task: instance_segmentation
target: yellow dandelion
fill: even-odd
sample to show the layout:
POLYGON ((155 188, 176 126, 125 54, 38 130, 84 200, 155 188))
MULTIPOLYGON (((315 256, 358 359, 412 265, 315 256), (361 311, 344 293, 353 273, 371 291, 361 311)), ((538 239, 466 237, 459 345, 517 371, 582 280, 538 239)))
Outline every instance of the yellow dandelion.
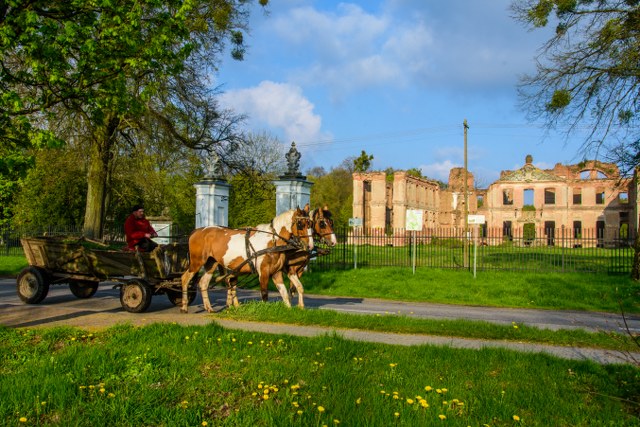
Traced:
POLYGON ((48 403, 45 401, 44 401, 40 403, 42 404, 40 405, 44 406, 48 403))
POLYGON ((248 345, 253 345, 253 343, 254 342, 250 341, 249 340, 248 345))
POLYGON ((115 394, 114 393, 110 393, 106 396, 109 398, 114 398, 115 396, 115 394))
POLYGON ((380 390, 381 395, 382 394, 386 394, 387 393, 383 390, 380 390))
POLYGON ((201 426, 205 427, 209 425, 208 424, 206 421, 203 421, 201 424, 201 426))
POLYGON ((253 397, 257 396, 257 392, 253 392, 252 395, 253 397))
POLYGON ((395 412, 394 415, 395 417, 399 417, 400 415, 400 413, 399 412, 395 412))
POLYGON ((291 386, 290 389, 295 391, 296 390, 300 389, 300 385, 299 384, 295 384, 291 386))
POLYGON ((267 400, 269 399, 269 395, 268 394, 264 394, 262 398, 264 399, 262 400, 267 400))
POLYGON ((323 413, 325 410, 326 409, 322 406, 318 406, 317 408, 318 412, 323 413))
POLYGON ((393 368, 397 366, 397 363, 390 363, 389 366, 393 368))
POLYGON ((302 415, 303 414, 303 410, 298 410, 297 413, 298 415, 302 415))
POLYGON ((340 424, 340 420, 336 419, 335 420, 334 418, 333 423, 336 425, 340 424))
POLYGON ((285 384, 288 384, 289 383, 288 379, 286 379, 282 382, 285 384))
POLYGON ((433 390, 431 386, 426 386, 425 389, 425 391, 430 392, 433 390))
POLYGON ((264 394, 269 394, 270 390, 267 388, 266 387, 263 391, 264 394))
POLYGON ((100 393, 104 393, 105 391, 105 389, 104 388, 100 388, 99 391, 100 393))
POLYGON ((28 422, 27 421, 27 418, 25 417, 20 417, 19 420, 19 422, 24 423, 28 422))
POLYGON ((445 420, 446 418, 446 416, 442 414, 440 414, 439 417, 440 420, 445 420))
POLYGON ((393 399, 397 399, 395 400, 399 399, 399 396, 396 394, 394 394, 393 397, 393 399))
POLYGON ((422 400, 421 399, 420 404, 423 408, 428 408, 429 406, 429 405, 426 400, 422 400))
POLYGON ((447 401, 443 401, 442 404, 444 405, 448 405, 448 402, 447 401))
POLYGON ((295 402, 292 402, 292 405, 296 408, 300 407, 299 406, 299 403, 297 401, 293 401, 295 402))
POLYGON ((512 417, 514 421, 518 422, 520 421, 520 417, 517 415, 513 415, 513 417, 512 417))
POLYGON ((436 389, 436 393, 441 394, 442 394, 443 390, 442 392, 442 389, 436 389))
POLYGON ((89 389, 93 390, 94 388, 95 390, 95 386, 93 385, 89 385, 89 389))
POLYGON ((189 336, 185 336, 185 340, 189 340, 191 338, 189 336))
POLYGON ((356 398, 356 404, 359 405, 361 404, 361 399, 360 396, 357 400, 356 398))
POLYGON ((414 402, 414 400, 410 398, 407 398, 406 400, 407 404, 412 405, 414 402))

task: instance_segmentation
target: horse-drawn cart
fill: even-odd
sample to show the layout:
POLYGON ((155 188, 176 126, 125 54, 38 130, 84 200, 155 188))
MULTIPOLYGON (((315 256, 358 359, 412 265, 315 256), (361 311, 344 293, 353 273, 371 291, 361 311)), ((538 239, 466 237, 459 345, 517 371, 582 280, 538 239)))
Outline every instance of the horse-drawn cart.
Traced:
MULTIPOLYGON (((90 298, 97 292, 99 282, 108 281, 120 288, 120 301, 126 311, 138 313, 146 311, 150 304, 153 295, 165 294, 174 305, 181 305, 182 295, 180 277, 188 265, 188 245, 178 243, 160 246, 149 253, 103 249, 97 244, 85 240, 54 237, 34 237, 20 239, 30 266, 21 271, 17 279, 17 292, 22 301, 29 304, 38 304, 47 296, 50 285, 68 284, 71 291, 77 298, 90 298)), ((189 291, 188 298, 189 305, 196 297, 195 284, 189 291)))

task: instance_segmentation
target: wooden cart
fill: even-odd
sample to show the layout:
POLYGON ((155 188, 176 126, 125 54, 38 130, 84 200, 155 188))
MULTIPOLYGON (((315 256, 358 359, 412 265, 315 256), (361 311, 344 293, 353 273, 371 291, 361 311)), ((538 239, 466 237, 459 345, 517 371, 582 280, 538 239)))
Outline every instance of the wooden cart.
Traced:
MULTIPOLYGON (((120 299, 122 306, 126 311, 140 313, 148 309, 153 295, 165 294, 174 305, 181 305, 182 297, 180 277, 188 266, 188 244, 178 243, 160 246, 149 253, 94 248, 97 244, 85 240, 54 237, 33 237, 20 239, 30 266, 21 271, 17 279, 17 292, 22 301, 29 304, 39 304, 47 295, 50 285, 68 284, 71 291, 77 298, 90 298, 97 292, 99 282, 114 282, 114 287, 120 287, 120 299)), ((189 305, 195 299, 196 289, 194 284, 188 292, 189 305)))

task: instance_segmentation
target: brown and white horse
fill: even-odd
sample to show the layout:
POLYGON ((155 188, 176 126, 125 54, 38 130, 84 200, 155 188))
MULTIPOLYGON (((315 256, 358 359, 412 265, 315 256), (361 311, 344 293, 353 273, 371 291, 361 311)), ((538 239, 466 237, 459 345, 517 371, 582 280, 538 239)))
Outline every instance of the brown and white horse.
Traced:
MULTIPOLYGON (((301 250, 287 253, 286 262, 287 275, 290 281, 290 293, 298 292, 298 306, 304 309, 304 288, 300 278, 304 272, 311 258, 311 252, 306 250, 301 250)), ((313 236, 324 242, 331 247, 336 245, 337 241, 333 227, 333 222, 331 219, 331 214, 326 205, 321 209, 312 210, 309 215, 312 225, 313 236)), ((305 205, 305 210, 309 209, 309 205, 305 205)))
POLYGON ((189 285, 203 266, 205 271, 198 284, 203 298, 204 308, 209 312, 213 311, 208 294, 208 285, 216 269, 225 275, 228 289, 227 298, 227 305, 239 306, 236 293, 237 279, 238 275, 258 273, 262 300, 267 301, 269 279, 272 278, 286 305, 290 306, 287 290, 282 277, 282 271, 285 267, 287 253, 313 248, 313 240, 308 213, 300 208, 287 211, 275 217, 270 223, 247 229, 234 229, 217 226, 199 228, 192 233, 189 239, 190 265, 181 278, 182 284, 183 300, 181 312, 188 313, 187 294, 189 285))

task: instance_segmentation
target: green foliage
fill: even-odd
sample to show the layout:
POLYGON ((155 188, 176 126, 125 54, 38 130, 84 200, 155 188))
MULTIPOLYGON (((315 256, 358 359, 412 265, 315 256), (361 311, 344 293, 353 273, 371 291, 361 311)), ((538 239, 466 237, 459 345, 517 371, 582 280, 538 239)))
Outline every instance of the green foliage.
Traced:
POLYGON ((82 152, 69 148, 63 149, 48 149, 37 152, 35 167, 30 169, 20 187, 15 206, 16 213, 12 222, 16 225, 28 225, 40 227, 61 226, 78 226, 82 223, 86 198, 86 171, 82 152))
POLYGON ((556 112, 563 109, 569 105, 571 101, 571 93, 567 90, 556 90, 553 94, 550 102, 547 106, 547 110, 552 112, 556 112))
POLYGON ((640 163, 640 157, 637 143, 640 118, 637 114, 640 97, 640 67, 639 30, 640 2, 634 1, 531 0, 512 0, 515 17, 533 28, 545 27, 551 22, 557 22, 556 31, 544 45, 536 62, 537 70, 534 75, 523 77, 521 87, 521 98, 532 119, 544 118, 549 126, 566 125, 567 136, 583 122, 591 129, 585 138, 583 157, 603 155, 622 166, 623 174, 633 170, 640 163))
POLYGON ((536 236, 536 232, 535 223, 525 223, 523 226, 523 239, 525 242, 529 242, 534 241, 536 236))
POLYGON ((247 172, 234 175, 230 180, 231 190, 229 204, 229 226, 233 228, 238 228, 255 226, 259 224, 269 223, 275 216, 276 211, 275 196, 275 188, 271 181, 276 177, 267 175, 263 175, 257 172, 247 172))
POLYGON ((373 155, 369 155, 362 149, 361 155, 353 160, 354 170, 356 172, 368 172, 371 166, 371 162, 374 158, 373 155))
POLYGON ((342 167, 333 168, 330 172, 320 177, 309 177, 310 180, 314 182, 311 192, 311 208, 321 208, 327 205, 332 214, 332 218, 334 222, 334 227, 338 229, 348 224, 348 219, 352 217, 353 183, 353 178, 351 173, 346 169, 342 167))
POLYGON ((406 171, 407 175, 419 178, 423 178, 422 172, 421 169, 417 168, 411 168, 406 171))
POLYGON ((73 141, 83 145, 89 154, 85 230, 89 235, 100 234, 110 175, 114 163, 129 144, 136 143, 143 133, 153 141, 163 140, 197 149, 234 143, 236 118, 217 111, 208 83, 209 72, 215 68, 225 42, 230 42, 232 56, 241 59, 244 53, 242 32, 247 20, 248 2, 229 0, 210 2, 205 0, 183 1, 136 0, 88 2, 60 0, 17 0, 3 9, 0 24, 0 84, 3 90, 0 100, 0 145, 8 145, 18 153, 31 146, 43 146, 58 140, 73 141))

